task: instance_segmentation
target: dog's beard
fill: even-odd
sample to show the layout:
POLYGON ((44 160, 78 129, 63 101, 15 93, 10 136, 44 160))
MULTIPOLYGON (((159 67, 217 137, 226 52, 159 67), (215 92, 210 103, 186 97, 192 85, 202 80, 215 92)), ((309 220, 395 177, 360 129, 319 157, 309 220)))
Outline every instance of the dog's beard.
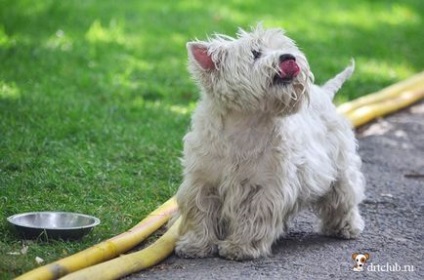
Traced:
POLYGON ((298 112, 305 101, 309 102, 309 78, 305 71, 301 71, 298 77, 290 81, 286 80, 278 79, 274 78, 271 86, 271 90, 275 92, 276 98, 274 105, 277 108, 279 115, 292 114, 298 112))

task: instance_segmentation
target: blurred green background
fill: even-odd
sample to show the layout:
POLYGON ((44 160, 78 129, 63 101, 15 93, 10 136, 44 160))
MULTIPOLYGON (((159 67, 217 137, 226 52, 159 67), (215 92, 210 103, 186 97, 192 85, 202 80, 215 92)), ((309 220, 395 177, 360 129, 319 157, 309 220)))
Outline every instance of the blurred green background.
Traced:
POLYGON ((267 27, 283 27, 306 54, 318 83, 322 83, 347 65, 352 56, 356 59, 357 70, 354 76, 345 86, 335 101, 342 102, 375 91, 424 69, 424 26, 423 22, 424 0, 388 1, 379 0, 335 1, 257 1, 241 0, 209 1, 131 1, 98 1, 90 0, 58 1, 0 0, 0 278, 9 279, 37 266, 34 258, 38 256, 49 262, 75 252, 128 229, 173 194, 181 181, 180 157, 182 146, 181 140, 189 125, 191 113, 199 93, 186 70, 186 42, 195 38, 203 39, 214 32, 234 35, 238 27, 248 28, 260 21, 267 27), (82 212, 99 217, 103 222, 94 232, 80 242, 23 242, 8 230, 6 217, 16 213, 40 210, 57 210, 82 212), (20 251, 26 245, 29 249, 24 255, 20 251))

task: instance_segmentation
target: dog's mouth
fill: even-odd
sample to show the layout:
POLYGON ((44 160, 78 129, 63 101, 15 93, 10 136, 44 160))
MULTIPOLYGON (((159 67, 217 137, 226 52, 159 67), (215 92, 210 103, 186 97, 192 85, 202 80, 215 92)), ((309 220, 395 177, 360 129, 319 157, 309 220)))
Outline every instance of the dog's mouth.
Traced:
POLYGON ((280 56, 279 61, 279 71, 274 77, 274 84, 283 84, 285 85, 290 83, 297 77, 300 72, 300 68, 298 64, 297 65, 296 60, 294 56, 289 54, 285 54, 280 56))

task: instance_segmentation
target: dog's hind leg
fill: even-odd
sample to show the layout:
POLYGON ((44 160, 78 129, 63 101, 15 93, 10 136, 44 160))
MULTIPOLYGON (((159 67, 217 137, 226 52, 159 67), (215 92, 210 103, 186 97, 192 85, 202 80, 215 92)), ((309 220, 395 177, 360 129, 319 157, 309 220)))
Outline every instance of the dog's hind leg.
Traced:
POLYGON ((358 205, 364 198, 364 186, 365 182, 362 174, 359 169, 360 163, 360 158, 356 154, 352 154, 347 161, 351 163, 343 168, 345 169, 340 169, 337 180, 333 183, 329 191, 315 204, 318 214, 321 219, 321 232, 326 235, 334 236, 348 239, 357 237, 362 231, 364 227, 364 222, 359 212, 358 205))

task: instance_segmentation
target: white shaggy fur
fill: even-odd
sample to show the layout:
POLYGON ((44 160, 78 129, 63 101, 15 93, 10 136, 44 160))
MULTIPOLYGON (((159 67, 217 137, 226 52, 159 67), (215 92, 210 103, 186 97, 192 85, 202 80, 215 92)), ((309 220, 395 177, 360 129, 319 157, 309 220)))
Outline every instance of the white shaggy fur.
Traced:
POLYGON ((332 100, 335 93, 350 76, 354 68, 353 64, 321 87, 313 84, 314 79, 305 56, 280 29, 264 29, 260 25, 249 32, 241 30, 236 39, 223 35, 216 35, 205 42, 197 41, 188 43, 189 67, 202 92, 198 106, 192 117, 192 127, 184 139, 184 179, 176 195, 182 220, 175 252, 181 257, 206 257, 216 253, 225 258, 240 260, 270 255, 271 246, 286 230, 291 217, 303 207, 312 205, 321 220, 321 229, 324 234, 353 239, 364 229, 364 223, 358 211, 358 205, 364 197, 364 179, 360 171, 361 161, 357 153, 354 135, 348 122, 336 113, 332 100), (291 55, 296 64, 284 65, 282 55, 291 55), (292 73, 285 81, 281 80, 283 68, 292 73), (296 65, 301 69, 297 72, 296 65))

